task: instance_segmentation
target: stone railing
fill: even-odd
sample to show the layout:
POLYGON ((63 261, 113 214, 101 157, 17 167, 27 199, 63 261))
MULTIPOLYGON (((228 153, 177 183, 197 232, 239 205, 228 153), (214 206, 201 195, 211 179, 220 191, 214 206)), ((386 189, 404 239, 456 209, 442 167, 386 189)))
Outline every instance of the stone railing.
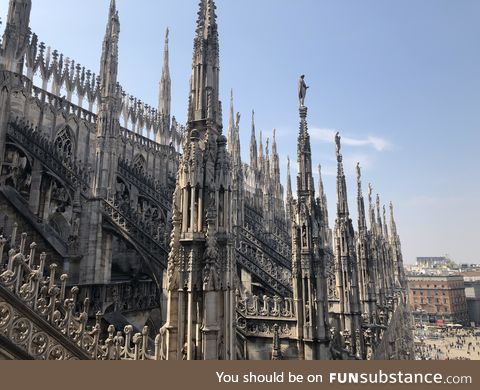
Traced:
POLYGON ((118 173, 126 180, 139 189, 140 192, 147 196, 156 203, 157 203, 167 212, 171 212, 171 200, 173 196, 173 188, 166 188, 151 176, 146 176, 145 173, 135 168, 127 160, 120 159, 118 165, 118 173))
POLYGON ((46 102, 51 106, 56 108, 57 110, 61 110, 68 115, 71 114, 75 115, 78 118, 89 123, 94 124, 96 123, 97 115, 90 111, 80 106, 73 103, 67 99, 53 94, 40 88, 34 85, 32 88, 33 97, 40 102, 46 102))
MULTIPOLYGON (((85 102, 88 106, 88 111, 92 112, 100 100, 100 77, 93 72, 58 51, 46 46, 44 42, 39 42, 37 34, 32 34, 26 38, 24 60, 25 68, 24 73, 29 80, 33 80, 36 74, 41 81, 41 89, 50 93, 55 96, 65 93, 65 100, 72 103, 75 94, 77 98, 77 106, 82 107, 85 102)), ((177 144, 181 144, 182 132, 181 126, 173 126, 167 129, 165 117, 155 108, 124 92, 121 86, 118 87, 121 97, 122 114, 125 124, 130 123, 132 127, 132 132, 137 134, 144 132, 155 135, 160 134, 164 140, 170 139, 177 144)))
POLYGON ((101 200, 103 212, 115 226, 119 228, 123 234, 132 239, 133 243, 137 244, 139 249, 143 250, 146 255, 153 258, 160 263, 162 267, 166 268, 167 264, 168 246, 168 234, 166 227, 143 220, 131 209, 122 210, 120 205, 116 203, 113 199, 105 200, 101 200))
MULTIPOLYGON (((274 232, 265 232, 263 217, 257 213, 255 209, 245 206, 245 224, 244 228, 253 235, 261 242, 277 253, 277 256, 281 262, 281 258, 285 259, 283 262, 286 266, 290 266, 291 252, 291 243, 288 237, 287 240, 286 233, 280 236, 274 232)), ((280 221, 275 221, 276 225, 280 225, 280 221)))
POLYGON ((283 299, 278 296, 270 297, 265 295, 261 297, 255 296, 244 298, 237 296, 236 319, 238 332, 247 337, 258 337, 271 338, 275 336, 282 338, 296 338, 296 318, 293 306, 293 300, 290 298, 283 299))
POLYGON ((49 169, 60 178, 65 181, 65 183, 72 190, 79 188, 84 194, 88 194, 90 190, 89 181, 90 183, 90 172, 88 168, 84 166, 81 162, 68 159, 61 155, 53 143, 45 136, 29 126, 25 123, 17 120, 8 125, 8 134, 12 139, 23 147, 37 159, 41 161, 49 169))
MULTIPOLYGON (((8 135, 17 142, 55 174, 73 191, 80 187, 83 197, 90 198, 90 171, 79 162, 69 160, 60 155, 54 144, 43 135, 23 122, 16 121, 8 125, 8 135)), ((143 220, 131 210, 122 211, 113 200, 102 200, 104 212, 117 227, 150 255, 159 260, 165 268, 169 236, 166 226, 160 226, 152 221, 143 220)), ((162 204, 165 209, 169 205, 164 195, 162 204)))
POLYGON ((22 238, 18 247, 9 250, 8 257, 3 254, 6 240, 0 237, 0 333, 17 349, 21 350, 29 357, 40 360, 61 360, 82 359, 105 360, 160 360, 161 335, 157 336, 154 343, 153 350, 149 349, 148 327, 144 327, 141 333, 134 333, 132 325, 126 326, 123 332, 117 332, 113 326, 108 326, 108 338, 100 340, 101 329, 100 327, 101 315, 97 315, 94 327, 87 327, 90 299, 86 298, 82 303, 78 303, 79 287, 74 287, 67 293, 68 276, 64 274, 57 278, 58 267, 53 263, 46 269, 46 254, 36 256, 34 242, 30 246, 30 250, 27 254, 26 234, 22 234, 22 238))
POLYGON ((252 229, 247 224, 241 231, 242 238, 251 243, 258 248, 270 258, 276 262, 278 266, 291 270, 291 258, 278 252, 274 249, 274 245, 270 245, 270 241, 266 242, 262 240, 264 238, 254 232, 256 231, 252 229))
POLYGON ((261 297, 254 295, 249 297, 244 298, 237 296, 237 311, 241 313, 246 317, 270 317, 290 319, 295 317, 293 303, 293 299, 289 297, 283 298, 277 295, 272 297, 265 295, 261 297))
POLYGON ((297 333, 296 330, 296 319, 283 319, 279 318, 275 319, 265 319, 259 318, 247 319, 237 312, 237 330, 246 337, 262 337, 271 339, 275 334, 275 329, 278 328, 278 334, 280 338, 296 338, 297 333))
POLYGON ((161 299, 157 284, 153 281, 149 280, 143 281, 133 281, 113 282, 106 284, 83 285, 79 286, 79 299, 89 298, 91 301, 88 314, 91 319, 99 312, 105 313, 107 309, 111 309, 115 312, 120 312, 125 313, 129 312, 144 311, 158 308, 160 304, 161 299))
POLYGON ((236 247, 237 261, 240 264, 260 280, 261 280, 266 288, 282 296, 292 296, 291 272, 285 269, 283 271, 283 275, 281 276, 282 282, 278 277, 279 275, 278 271, 280 267, 272 265, 268 267, 262 266, 260 261, 256 260, 257 253, 251 250, 248 244, 244 242, 240 242, 240 245, 236 247))

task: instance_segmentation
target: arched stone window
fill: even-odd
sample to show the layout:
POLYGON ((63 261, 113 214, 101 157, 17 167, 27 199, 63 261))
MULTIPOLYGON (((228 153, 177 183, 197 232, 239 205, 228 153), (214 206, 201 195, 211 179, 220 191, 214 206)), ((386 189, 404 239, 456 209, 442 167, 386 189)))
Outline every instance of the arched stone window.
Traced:
POLYGON ((66 127, 60 131, 57 135, 55 142, 55 146, 60 155, 64 158, 71 160, 73 153, 73 142, 70 129, 69 127, 66 127))
POLYGON ((144 157, 140 154, 138 154, 134 159, 133 164, 135 169, 139 171, 140 172, 145 173, 146 171, 146 162, 144 157))

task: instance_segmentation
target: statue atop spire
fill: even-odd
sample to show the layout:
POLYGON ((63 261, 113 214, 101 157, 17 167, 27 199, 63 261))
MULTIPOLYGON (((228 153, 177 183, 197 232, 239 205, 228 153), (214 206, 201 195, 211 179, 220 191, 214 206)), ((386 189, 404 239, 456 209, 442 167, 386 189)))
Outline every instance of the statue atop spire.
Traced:
POLYGON ((341 137, 339 132, 337 132, 335 136, 336 151, 337 159, 340 159, 339 162, 341 159, 341 137))
POLYGON ((315 188, 312 169, 312 157, 310 139, 307 121, 307 107, 305 107, 305 99, 307 88, 302 74, 299 81, 300 122, 297 149, 298 168, 297 181, 297 202, 289 201, 287 205, 292 211, 292 278, 294 302, 296 306, 295 311, 298 315, 297 337, 301 343, 303 352, 302 359, 327 359, 329 355, 327 329, 328 295, 325 280, 325 267, 326 263, 325 250, 325 240, 319 238, 326 236, 322 226, 322 211, 315 197, 315 188))
POLYGON ((357 182, 359 185, 360 188, 361 184, 361 172, 360 163, 358 162, 356 166, 357 178, 357 182))
POLYGON ((301 75, 299 80, 299 84, 298 89, 299 99, 300 107, 305 107, 305 100, 308 88, 310 88, 306 85, 305 80, 305 75, 301 75))

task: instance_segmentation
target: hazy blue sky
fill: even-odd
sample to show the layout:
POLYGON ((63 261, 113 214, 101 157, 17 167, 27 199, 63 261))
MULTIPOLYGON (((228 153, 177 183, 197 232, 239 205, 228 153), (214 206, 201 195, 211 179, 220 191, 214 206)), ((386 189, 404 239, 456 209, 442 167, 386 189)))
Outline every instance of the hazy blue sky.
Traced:
MULTIPOLYGON (((307 97, 314 163, 324 165, 324 178, 333 224, 335 201, 335 149, 332 135, 338 128, 344 137, 344 153, 348 173, 350 204, 356 226, 355 180, 354 165, 358 160, 364 168, 364 188, 370 180, 385 203, 393 199, 406 262, 413 262, 415 257, 448 254, 458 262, 480 262, 478 243, 480 236, 480 175, 479 171, 480 113, 480 0, 407 0, 399 1, 367 0, 217 0, 221 50, 221 91, 225 113, 228 107, 230 87, 235 91, 235 108, 242 113, 241 131, 244 160, 248 159, 251 109, 256 109, 257 128, 269 136, 276 127, 284 177, 287 154, 296 160, 296 140, 298 125, 297 79, 302 72, 311 88, 307 97)), ((198 0, 117 0, 121 23, 120 66, 119 80, 128 92, 151 104, 156 104, 162 60, 164 30, 169 25, 173 104, 172 111, 180 121, 185 121, 192 51, 198 0)), ((33 0, 31 25, 41 41, 97 72, 109 0, 33 0)), ((0 0, 0 16, 6 17, 8 0, 0 0)))

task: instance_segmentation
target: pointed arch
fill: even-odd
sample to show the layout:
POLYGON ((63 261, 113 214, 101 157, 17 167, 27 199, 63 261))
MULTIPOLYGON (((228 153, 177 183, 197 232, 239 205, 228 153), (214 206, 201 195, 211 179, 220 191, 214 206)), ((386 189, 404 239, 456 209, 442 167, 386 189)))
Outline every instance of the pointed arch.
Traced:
POLYGON ((60 156, 68 160, 72 160, 74 154, 75 148, 75 137, 73 131, 69 125, 65 125, 62 129, 58 131, 55 137, 54 144, 56 149, 60 156))
POLYGON ((138 169, 139 172, 146 173, 147 167, 146 161, 143 155, 142 154, 138 154, 134 157, 133 164, 134 168, 138 169))

